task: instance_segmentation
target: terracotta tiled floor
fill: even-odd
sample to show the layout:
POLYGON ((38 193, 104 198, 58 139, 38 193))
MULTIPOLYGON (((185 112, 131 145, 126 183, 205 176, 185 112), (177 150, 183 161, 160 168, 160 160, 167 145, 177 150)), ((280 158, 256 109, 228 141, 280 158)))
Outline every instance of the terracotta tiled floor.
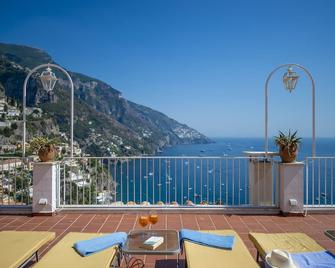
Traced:
MULTIPOLYGON (((292 217, 270 216, 231 215, 212 214, 208 215, 204 214, 159 214, 159 222, 155 225, 148 226, 145 228, 160 229, 173 229, 188 228, 198 230, 233 229, 238 232, 252 255, 256 257, 256 251, 248 237, 248 232, 303 232, 313 238, 322 246, 335 253, 335 242, 326 237, 323 232, 327 229, 335 229, 335 214, 326 214, 322 215, 316 214, 305 217, 292 217)), ((0 215, 0 230, 22 230, 51 231, 56 232, 57 236, 50 244, 41 249, 40 254, 43 255, 68 232, 102 232, 127 231, 142 228, 137 224, 138 214, 60 214, 52 217, 42 216, 35 217, 21 216, 12 216, 0 215)), ((173 256, 145 256, 143 258, 147 267, 176 267, 176 258, 173 256)))

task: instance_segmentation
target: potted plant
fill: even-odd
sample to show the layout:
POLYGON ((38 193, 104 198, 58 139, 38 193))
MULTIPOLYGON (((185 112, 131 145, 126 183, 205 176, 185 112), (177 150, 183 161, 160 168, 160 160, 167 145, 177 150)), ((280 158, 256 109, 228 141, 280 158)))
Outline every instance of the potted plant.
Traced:
POLYGON ((43 137, 34 137, 29 143, 30 147, 30 151, 34 153, 37 153, 39 157, 42 162, 47 162, 54 161, 57 156, 57 150, 56 146, 57 144, 57 140, 55 139, 51 139, 43 137))
POLYGON ((287 136, 283 132, 279 131, 279 135, 275 137, 275 142, 279 147, 279 154, 283 163, 291 163, 296 161, 296 157, 298 153, 298 149, 301 142, 301 138, 296 137, 297 131, 295 131, 292 135, 290 130, 287 136))

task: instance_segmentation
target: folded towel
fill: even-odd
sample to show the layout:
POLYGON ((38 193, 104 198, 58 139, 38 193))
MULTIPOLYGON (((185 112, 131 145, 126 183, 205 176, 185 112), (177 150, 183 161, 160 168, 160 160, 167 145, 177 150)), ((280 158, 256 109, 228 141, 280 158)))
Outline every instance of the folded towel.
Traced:
POLYGON ((181 248, 183 248, 182 245, 183 241, 185 240, 205 246, 206 246, 223 249, 227 249, 231 250, 234 244, 235 238, 233 235, 219 235, 207 233, 191 230, 186 229, 182 229, 179 233, 180 233, 180 238, 181 248))
POLYGON ((318 252, 312 252, 296 253, 292 253, 291 255, 294 262, 299 268, 305 268, 303 267, 314 268, 328 268, 335 267, 335 255, 328 251, 322 251, 318 252))
POLYGON ((105 249, 113 246, 118 245, 122 246, 125 242, 127 238, 127 234, 124 232, 116 232, 111 234, 98 237, 86 240, 79 241, 74 244, 74 249, 82 256, 88 256, 92 254, 96 253, 105 249))

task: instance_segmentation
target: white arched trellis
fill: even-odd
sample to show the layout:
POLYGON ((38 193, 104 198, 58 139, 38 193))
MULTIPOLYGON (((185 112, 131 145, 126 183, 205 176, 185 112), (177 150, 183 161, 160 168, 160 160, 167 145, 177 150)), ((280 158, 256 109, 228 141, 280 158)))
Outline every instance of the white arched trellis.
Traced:
POLYGON ((73 157, 73 126, 74 106, 74 87, 73 82, 70 76, 66 70, 59 66, 54 64, 49 63, 47 64, 43 64, 36 67, 30 71, 25 79, 23 87, 23 153, 22 151, 23 157, 25 157, 26 151, 26 90, 28 81, 32 74, 41 68, 48 68, 52 67, 58 69, 64 73, 69 80, 70 81, 71 91, 71 131, 70 129, 71 135, 71 157, 73 157))
POLYGON ((266 80, 265 87, 265 153, 267 156, 268 152, 268 85, 271 78, 276 71, 282 68, 287 67, 296 67, 304 71, 311 81, 312 85, 312 156, 315 157, 316 155, 316 144, 315 123, 315 83, 313 78, 310 72, 304 67, 298 64, 290 63, 292 64, 284 64, 277 67, 269 74, 266 80))

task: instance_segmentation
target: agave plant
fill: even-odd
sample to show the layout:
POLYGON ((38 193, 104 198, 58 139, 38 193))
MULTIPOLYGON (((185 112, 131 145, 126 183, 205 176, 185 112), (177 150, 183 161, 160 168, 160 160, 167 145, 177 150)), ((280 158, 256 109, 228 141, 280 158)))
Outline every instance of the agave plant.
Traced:
POLYGON ((279 153, 282 159, 282 162, 291 162, 295 161, 296 155, 299 145, 301 142, 301 138, 297 137, 297 131, 296 131, 292 134, 290 130, 289 131, 288 135, 285 135, 283 132, 279 131, 279 135, 275 137, 275 142, 279 147, 279 153))
POLYGON ((38 136, 33 138, 32 139, 29 143, 29 147, 31 152, 34 153, 38 153, 39 151, 44 149, 44 148, 53 146, 57 145, 58 142, 57 139, 50 139, 46 137, 42 137, 38 136))
POLYGON ((29 147, 31 152, 33 153, 37 153, 39 156, 42 162, 46 162, 47 161, 52 160, 57 156, 56 145, 59 143, 57 139, 51 139, 44 137, 34 137, 29 143, 29 147))

